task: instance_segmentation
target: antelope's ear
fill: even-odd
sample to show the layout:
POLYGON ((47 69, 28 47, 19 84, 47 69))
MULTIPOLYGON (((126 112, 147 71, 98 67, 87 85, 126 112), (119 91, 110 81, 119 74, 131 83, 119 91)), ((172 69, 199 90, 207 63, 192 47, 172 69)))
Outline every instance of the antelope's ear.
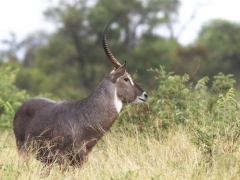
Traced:
POLYGON ((118 68, 119 69, 114 70, 111 74, 113 80, 116 81, 119 77, 123 76, 126 71, 126 61, 125 63, 118 68))

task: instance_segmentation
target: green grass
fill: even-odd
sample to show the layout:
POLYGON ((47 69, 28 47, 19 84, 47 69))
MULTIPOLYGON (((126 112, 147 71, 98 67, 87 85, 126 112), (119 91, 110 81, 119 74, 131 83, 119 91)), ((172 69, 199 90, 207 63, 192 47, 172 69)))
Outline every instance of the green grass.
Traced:
POLYGON ((112 132, 107 134, 104 138, 94 149, 90 155, 88 161, 81 169, 77 168, 69 167, 64 171, 60 170, 60 167, 56 164, 51 167, 45 167, 39 162, 30 156, 28 163, 24 162, 18 155, 15 144, 15 140, 12 132, 6 132, 0 135, 0 177, 4 180, 33 180, 40 179, 57 180, 62 179, 66 180, 83 179, 95 180, 102 179, 126 180, 137 179, 165 179, 169 180, 174 179, 240 179, 240 150, 239 146, 234 152, 225 151, 228 145, 223 142, 219 142, 222 149, 218 153, 213 155, 211 165, 207 161, 201 149, 191 142, 192 137, 186 130, 182 129, 176 131, 170 131, 167 138, 162 141, 149 137, 129 137, 123 134, 112 132))

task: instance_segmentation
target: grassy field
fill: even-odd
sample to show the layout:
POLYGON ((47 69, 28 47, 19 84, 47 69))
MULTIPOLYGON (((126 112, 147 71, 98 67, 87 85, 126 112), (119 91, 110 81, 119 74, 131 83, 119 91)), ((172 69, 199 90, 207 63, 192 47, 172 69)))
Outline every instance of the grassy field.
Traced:
POLYGON ((63 172, 57 164, 52 167, 45 167, 31 156, 28 164, 19 158, 15 144, 15 140, 12 132, 6 132, 1 134, 0 139, 0 176, 2 180, 29 180, 44 179, 55 180, 64 179, 68 180, 81 179, 87 179, 91 180, 105 179, 122 180, 147 179, 151 180, 164 179, 170 180, 175 179, 240 179, 240 147, 232 153, 225 151, 227 144, 221 143, 222 150, 218 151, 218 154, 214 154, 212 159, 211 164, 207 162, 205 157, 197 146, 191 142, 191 136, 183 129, 169 132, 168 137, 162 141, 158 141, 150 137, 128 137, 123 134, 112 132, 108 133, 104 138, 97 146, 90 155, 88 161, 81 169, 70 167, 63 172))
POLYGON ((20 93, 15 89, 11 91, 11 85, 6 85, 10 80, 2 83, 5 90, 4 96, 7 100, 0 99, 0 106, 4 113, 0 115, 0 180, 35 180, 39 179, 58 180, 103 180, 107 179, 112 180, 169 180, 174 179, 181 180, 203 180, 207 179, 214 180, 240 180, 240 96, 239 91, 234 88, 235 81, 231 75, 224 75, 220 73, 214 77, 211 86, 207 86, 209 79, 207 76, 199 80, 197 84, 193 86, 189 79, 188 75, 179 76, 168 73, 161 67, 160 70, 155 70, 158 74, 159 88, 152 92, 147 103, 142 105, 125 106, 110 132, 100 141, 90 154, 88 162, 81 168, 66 167, 62 168, 55 164, 50 167, 44 166, 33 157, 29 157, 29 161, 24 162, 18 155, 12 130, 12 121, 14 113, 21 104, 23 99, 27 99, 26 94, 20 93), (13 93, 17 97, 12 97, 13 93))

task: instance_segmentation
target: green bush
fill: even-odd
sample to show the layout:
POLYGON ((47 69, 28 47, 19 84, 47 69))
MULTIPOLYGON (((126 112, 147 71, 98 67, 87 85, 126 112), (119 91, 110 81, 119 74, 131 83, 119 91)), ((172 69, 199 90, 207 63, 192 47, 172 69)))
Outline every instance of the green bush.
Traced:
POLYGON ((24 100, 25 100, 30 97, 29 96, 24 90, 19 90, 14 84, 18 70, 13 68, 6 64, 2 64, 0 67, 0 128, 1 130, 6 129, 8 129, 12 127, 14 112, 17 110, 24 100))
POLYGON ((188 75, 173 75, 173 73, 167 73, 163 67, 159 69, 150 69, 157 74, 158 87, 149 97, 149 99, 146 104, 138 105, 131 105, 124 108, 116 124, 120 130, 123 130, 124 132, 134 136, 138 133, 144 134, 155 137, 157 139, 166 137, 169 130, 182 128, 186 128, 191 135, 193 144, 194 143, 201 149, 203 154, 207 157, 207 161, 211 162, 212 156, 222 150, 232 152, 239 146, 240 126, 240 114, 239 110, 240 106, 235 98, 235 92, 234 87, 235 81, 232 75, 225 75, 221 73, 215 76, 211 88, 208 87, 209 78, 205 77, 199 80, 195 86, 191 83, 188 75), (227 149, 222 148, 223 142, 228 144, 227 149))

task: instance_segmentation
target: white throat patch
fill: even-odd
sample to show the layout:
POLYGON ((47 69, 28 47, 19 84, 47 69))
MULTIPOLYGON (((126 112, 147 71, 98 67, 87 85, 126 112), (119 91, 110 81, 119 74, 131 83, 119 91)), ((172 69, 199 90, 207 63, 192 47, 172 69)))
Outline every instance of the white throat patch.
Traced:
POLYGON ((114 104, 116 109, 118 113, 121 111, 122 107, 122 103, 117 96, 117 91, 115 87, 114 98, 114 104))

